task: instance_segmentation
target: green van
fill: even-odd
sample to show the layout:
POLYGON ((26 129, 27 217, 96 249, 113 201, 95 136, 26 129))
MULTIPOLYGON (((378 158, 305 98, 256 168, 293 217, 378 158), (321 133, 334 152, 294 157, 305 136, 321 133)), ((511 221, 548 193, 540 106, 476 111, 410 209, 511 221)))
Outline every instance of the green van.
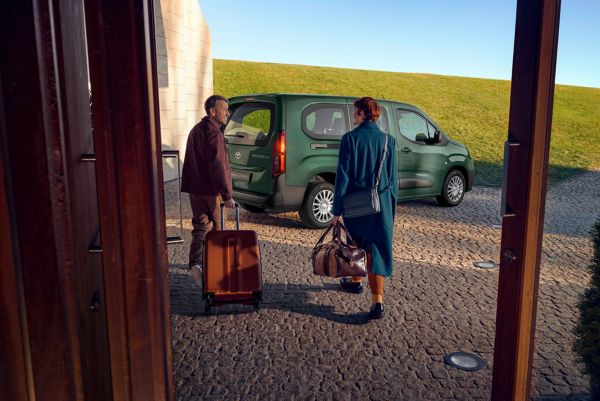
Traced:
MULTIPOLYGON (((275 211, 298 211, 303 222, 311 228, 323 228, 330 222, 340 138, 353 128, 353 98, 337 96, 296 94, 257 94, 229 98, 231 117, 225 129, 225 135, 232 172, 234 199, 250 212, 275 211)), ((462 200, 465 192, 472 188, 474 177, 473 161, 465 145, 449 139, 446 133, 425 113, 412 105, 388 100, 378 100, 383 112, 377 122, 380 129, 396 137, 399 183, 399 200, 433 197, 443 206, 457 206, 462 200)))

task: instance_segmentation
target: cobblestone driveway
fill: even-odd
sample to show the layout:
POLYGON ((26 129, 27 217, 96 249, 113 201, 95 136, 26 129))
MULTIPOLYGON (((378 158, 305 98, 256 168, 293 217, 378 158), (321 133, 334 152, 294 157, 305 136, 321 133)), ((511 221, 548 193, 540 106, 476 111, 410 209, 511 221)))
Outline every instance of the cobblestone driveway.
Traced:
MULTIPOLYGON (((429 200, 402 203, 398 205, 394 244, 395 274, 385 285, 386 317, 380 321, 367 322, 366 313, 370 306, 370 293, 355 295, 340 292, 336 281, 312 275, 309 254, 321 232, 303 228, 296 213, 274 215, 242 213, 242 228, 258 231, 263 261, 264 293, 262 308, 258 313, 245 306, 214 307, 212 315, 204 315, 200 290, 192 285, 186 266, 191 224, 184 219, 185 244, 169 246, 170 280, 175 386, 176 400, 486 400, 490 398, 498 269, 484 270, 473 267, 473 261, 498 259, 500 243, 498 212, 500 192, 497 188, 475 187, 457 208, 441 208, 429 200), (464 372, 444 364, 443 355, 459 350, 477 353, 485 359, 487 367, 477 372, 464 372)), ((578 298, 590 280, 585 269, 592 255, 588 232, 600 209, 600 172, 591 172, 552 188, 548 197, 540 287, 532 392, 535 400, 587 400, 587 382, 571 350, 578 298)), ((168 232, 177 233, 176 182, 166 186, 168 232)), ((184 218, 191 213, 184 195, 184 218)))

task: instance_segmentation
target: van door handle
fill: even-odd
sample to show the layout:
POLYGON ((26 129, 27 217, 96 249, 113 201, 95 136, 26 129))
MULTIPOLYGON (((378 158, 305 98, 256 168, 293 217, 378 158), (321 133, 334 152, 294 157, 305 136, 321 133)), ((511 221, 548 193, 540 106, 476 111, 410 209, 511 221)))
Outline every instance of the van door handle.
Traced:
POLYGON ((332 143, 327 144, 323 144, 314 143, 310 144, 310 146, 311 149, 338 149, 340 148, 340 144, 338 143, 330 144, 332 143))
POLYGON ((405 147, 401 149, 402 152, 407 153, 411 152, 413 150, 409 149, 411 148, 405 147))

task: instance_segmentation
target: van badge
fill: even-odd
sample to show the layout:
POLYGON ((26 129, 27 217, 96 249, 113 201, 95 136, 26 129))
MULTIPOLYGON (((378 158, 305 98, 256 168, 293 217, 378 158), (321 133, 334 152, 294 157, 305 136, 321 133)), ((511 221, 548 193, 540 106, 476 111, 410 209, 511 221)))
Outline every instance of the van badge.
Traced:
POLYGON ((240 152, 236 152, 235 155, 235 159, 239 159, 238 160, 241 158, 241 154, 240 152))

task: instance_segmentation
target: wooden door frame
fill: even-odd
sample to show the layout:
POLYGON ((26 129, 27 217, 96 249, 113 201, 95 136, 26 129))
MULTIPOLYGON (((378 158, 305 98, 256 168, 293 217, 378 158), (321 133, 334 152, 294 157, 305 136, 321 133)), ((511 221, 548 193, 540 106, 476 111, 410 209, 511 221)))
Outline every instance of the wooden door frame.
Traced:
POLYGON ((105 281, 111 285, 105 286, 111 358, 114 401, 137 400, 172 400, 173 394, 166 236, 157 82, 152 1, 143 0, 121 1, 88 0, 86 4, 86 21, 92 94, 92 117, 99 198, 100 220, 105 281))
POLYGON ((517 8, 508 136, 506 147, 504 197, 497 310, 492 387, 492 401, 529 400, 530 396, 532 364, 534 345, 541 252, 543 233, 555 76, 560 10, 560 0, 518 0, 517 8))

